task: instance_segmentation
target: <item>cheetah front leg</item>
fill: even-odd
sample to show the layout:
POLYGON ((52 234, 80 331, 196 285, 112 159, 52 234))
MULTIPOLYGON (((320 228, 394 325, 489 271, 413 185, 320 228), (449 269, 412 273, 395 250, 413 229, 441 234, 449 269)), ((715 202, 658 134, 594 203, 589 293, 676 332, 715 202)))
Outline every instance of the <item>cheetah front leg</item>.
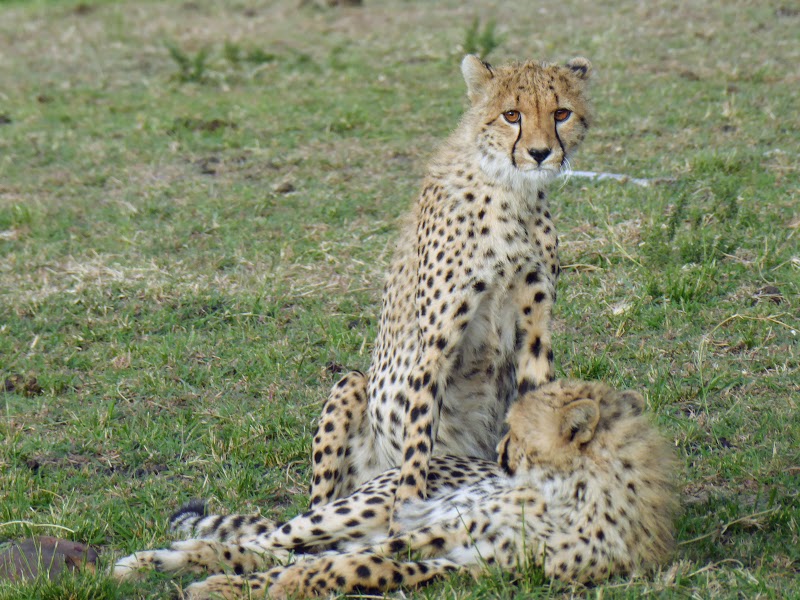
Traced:
POLYGON ((367 377, 361 372, 351 371, 335 384, 323 408, 313 440, 312 449, 313 465, 310 495, 310 507, 316 507, 349 494, 354 486, 349 471, 351 448, 350 441, 354 432, 360 427, 367 407, 367 377))
MULTIPOLYGON (((476 575, 483 570, 486 558, 491 564, 497 561, 506 567, 514 566, 516 545, 506 536, 492 536, 506 525, 507 518, 492 518, 489 514, 462 515, 445 522, 418 528, 398 534, 378 543, 348 552, 331 552, 315 557, 309 557, 287 566, 274 568, 267 572, 235 579, 214 577, 201 584, 204 592, 223 593, 232 589, 234 594, 224 598, 234 598, 243 590, 268 590, 269 598, 304 597, 331 594, 334 590, 347 593, 358 591, 377 594, 383 594, 399 587, 414 587, 461 569, 476 575), (414 561, 404 561, 392 557, 418 553, 423 559, 414 561), (458 556, 458 562, 452 559, 454 551, 458 556)), ((515 524, 520 518, 513 514, 509 516, 515 524)))
POLYGON ((353 553, 338 553, 307 559, 282 567, 276 567, 264 573, 255 573, 248 576, 214 576, 190 586, 186 591, 186 597, 195 600, 222 598, 229 600, 237 598, 304 598, 328 595, 335 591, 347 593, 358 591, 373 594, 381 594, 398 588, 419 586, 460 569, 460 565, 445 559, 433 559, 417 561, 400 561, 368 553, 357 552, 353 553))
POLYGON ((552 309, 555 298, 555 273, 547 274, 537 267, 532 269, 516 282, 513 297, 517 312, 518 336, 517 363, 517 381, 519 396, 548 382, 555 378, 551 331, 552 309))
POLYGON ((147 570, 171 572, 251 573, 281 561, 319 551, 324 547, 344 542, 353 544, 386 533, 396 478, 396 471, 389 471, 365 485, 350 496, 310 510, 276 527, 266 520, 256 515, 223 515, 197 516, 197 508, 186 507, 173 516, 173 527, 179 530, 203 535, 205 539, 191 539, 173 543, 169 549, 142 551, 120 559, 115 565, 114 576, 119 579, 135 578, 147 570))
MULTIPOLYGON (((393 512, 398 504, 417 499, 424 499, 427 494, 427 478, 447 380, 464 337, 464 333, 486 294, 487 284, 480 280, 471 280, 452 292, 445 300, 434 294, 434 302, 427 302, 427 291, 421 291, 418 296, 420 331, 420 360, 413 368, 408 378, 408 400, 405 413, 402 458, 393 512), (435 318, 429 317, 432 312, 435 318)), ((393 522, 390 529, 395 530, 393 522)))
MULTIPOLYGON (((278 558, 274 554, 263 551, 255 551, 243 545, 196 539, 174 542, 169 549, 141 551, 120 559, 114 566, 113 577, 119 580, 137 579, 149 570, 172 573, 220 573, 228 571, 241 574, 261 570, 274 564, 278 558)), ((281 558, 286 558, 290 553, 283 551, 281 558)))

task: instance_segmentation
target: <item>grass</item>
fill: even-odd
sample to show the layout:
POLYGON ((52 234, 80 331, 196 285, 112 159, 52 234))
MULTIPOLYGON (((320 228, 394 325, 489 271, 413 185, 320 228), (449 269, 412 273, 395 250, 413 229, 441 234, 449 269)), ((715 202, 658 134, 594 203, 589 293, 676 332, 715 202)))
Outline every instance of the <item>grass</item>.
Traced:
MULTIPOLYGON (((18 383, 0 396, 0 540, 48 533, 99 546, 105 559, 170 542, 165 518, 189 498, 206 498, 214 511, 260 511, 281 519, 305 507, 311 430, 327 390, 342 368, 366 368, 376 330, 382 277, 393 248, 398 219, 416 193, 429 153, 456 123, 465 101, 458 66, 465 40, 488 35, 494 62, 530 57, 564 60, 581 53, 594 61, 597 124, 575 162, 576 168, 665 180, 650 187, 572 178, 554 188, 552 203, 561 237, 564 272, 557 305, 556 356, 559 375, 599 378, 646 391, 648 405, 685 460, 679 550, 674 563, 657 575, 580 590, 549 583, 532 571, 516 583, 500 575, 473 582, 457 577, 421 594, 465 598, 528 597, 799 598, 799 373, 800 211, 797 11, 782 1, 591 6, 574 0, 506 14, 487 3, 368 2, 362 8, 332 9, 293 2, 46 2, 41 0, 0 5, 0 289, 0 376, 18 383)), ((101 575, 79 575, 56 583, 0 584, 0 598, 145 598, 170 595, 172 582, 156 577, 121 588, 101 575)))

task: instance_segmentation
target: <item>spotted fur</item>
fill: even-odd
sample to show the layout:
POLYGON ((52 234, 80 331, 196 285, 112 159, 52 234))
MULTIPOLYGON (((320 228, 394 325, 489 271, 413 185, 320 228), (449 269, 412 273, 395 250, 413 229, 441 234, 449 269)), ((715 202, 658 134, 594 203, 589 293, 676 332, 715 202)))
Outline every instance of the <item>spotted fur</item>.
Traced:
POLYGON ((276 527, 256 515, 203 516, 200 507, 190 507, 176 514, 172 523, 183 531, 204 537, 175 543, 170 550, 140 552, 118 561, 114 575, 126 579, 147 568, 171 572, 219 573, 187 588, 188 598, 276 598, 327 595, 330 591, 384 593, 401 586, 414 587, 456 570, 478 575, 493 565, 513 573, 530 562, 542 565, 547 576, 567 581, 594 582, 664 563, 673 549, 677 495, 673 480, 676 464, 671 447, 643 415, 643 397, 634 391, 615 391, 600 383, 557 381, 525 394, 509 411, 507 433, 498 445, 498 463, 449 457, 432 458, 428 498, 401 506, 395 517, 403 532, 388 536, 389 517, 397 480, 396 468, 364 485, 349 497, 316 508, 276 527))
POLYGON ((592 116, 586 95, 591 66, 587 59, 575 58, 563 66, 530 62, 494 68, 474 56, 466 56, 461 66, 471 104, 455 131, 434 156, 408 224, 400 238, 384 290, 380 327, 367 375, 351 372, 335 385, 325 405, 313 441, 312 508, 344 496, 364 482, 391 467, 400 466, 396 498, 401 501, 426 497, 432 456, 455 455, 493 460, 507 409, 518 395, 554 379, 551 316, 559 270, 557 235, 544 190, 547 183, 567 167, 569 157, 587 133, 592 116))

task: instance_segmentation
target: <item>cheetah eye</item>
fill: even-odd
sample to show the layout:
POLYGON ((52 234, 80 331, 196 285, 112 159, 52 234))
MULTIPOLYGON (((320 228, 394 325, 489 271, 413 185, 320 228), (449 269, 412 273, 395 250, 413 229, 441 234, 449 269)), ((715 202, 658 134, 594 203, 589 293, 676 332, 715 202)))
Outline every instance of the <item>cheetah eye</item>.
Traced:
POLYGON ((567 109, 561 108, 554 111, 554 117, 555 121, 560 122, 566 121, 571 115, 573 112, 567 109))
POLYGON ((519 122, 521 118, 520 111, 515 110, 504 111, 503 116, 508 123, 514 124, 519 122))

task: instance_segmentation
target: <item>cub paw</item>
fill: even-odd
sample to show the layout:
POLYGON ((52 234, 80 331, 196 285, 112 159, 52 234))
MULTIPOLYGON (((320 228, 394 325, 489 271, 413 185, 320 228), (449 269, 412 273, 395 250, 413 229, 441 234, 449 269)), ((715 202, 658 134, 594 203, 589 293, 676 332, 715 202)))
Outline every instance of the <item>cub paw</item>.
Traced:
POLYGON ((191 584, 185 591, 183 596, 184 600, 231 600, 245 598, 254 600, 274 597, 272 595, 267 596, 267 586, 257 577, 251 577, 245 578, 240 576, 224 575, 216 575, 208 578, 203 581, 191 584))
POLYGON ((121 559, 115 563, 112 573, 112 577, 120 581, 140 579, 144 577, 147 571, 155 569, 154 562, 154 552, 150 551, 145 551, 132 554, 121 559))

